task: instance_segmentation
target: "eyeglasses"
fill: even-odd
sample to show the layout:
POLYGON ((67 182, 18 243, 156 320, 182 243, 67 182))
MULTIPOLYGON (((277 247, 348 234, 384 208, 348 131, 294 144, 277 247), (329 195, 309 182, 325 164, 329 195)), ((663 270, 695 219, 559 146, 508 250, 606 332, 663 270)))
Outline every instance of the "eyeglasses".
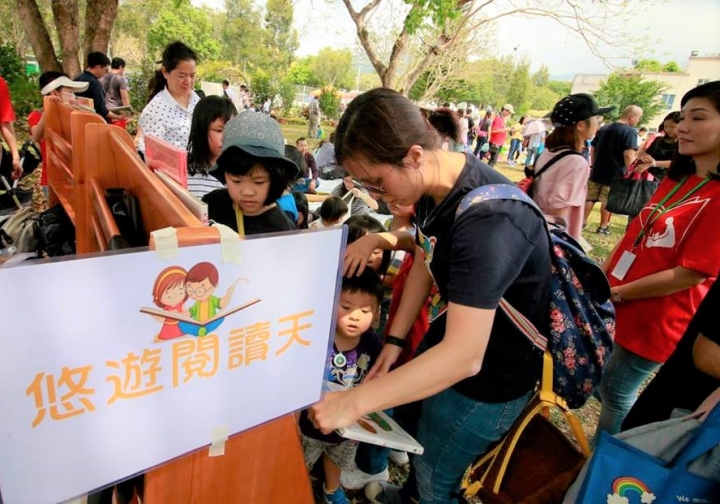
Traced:
POLYGON ((382 184, 379 186, 363 183, 357 180, 353 180, 354 185, 360 189, 372 193, 378 194, 380 195, 387 194, 387 192, 382 186, 382 184))

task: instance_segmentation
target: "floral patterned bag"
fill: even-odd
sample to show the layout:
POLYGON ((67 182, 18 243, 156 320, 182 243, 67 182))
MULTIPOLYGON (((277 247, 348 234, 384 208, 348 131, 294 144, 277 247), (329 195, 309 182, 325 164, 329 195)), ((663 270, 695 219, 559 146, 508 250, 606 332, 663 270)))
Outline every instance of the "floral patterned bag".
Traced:
MULTIPOLYGON (((554 362, 554 379, 553 390, 566 401, 568 406, 573 409, 582 407, 598 385, 612 348, 615 329, 615 312, 611 299, 610 287, 606 277, 599 265, 587 256, 580 245, 561 228, 548 225, 552 272, 549 335, 542 335, 527 318, 502 298, 500 302, 501 308, 525 336, 541 351, 549 349, 554 362)), ((468 193, 457 208, 456 218, 471 206, 488 200, 507 199, 518 200, 534 208, 538 214, 544 217, 541 210, 522 190, 511 184, 493 184, 479 187, 468 193)))

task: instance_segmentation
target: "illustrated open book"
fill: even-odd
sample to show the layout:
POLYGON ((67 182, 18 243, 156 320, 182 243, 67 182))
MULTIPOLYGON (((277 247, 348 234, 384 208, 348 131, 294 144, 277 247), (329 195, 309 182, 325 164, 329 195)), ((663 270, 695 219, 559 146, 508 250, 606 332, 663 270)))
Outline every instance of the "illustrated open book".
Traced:
POLYGON ((242 305, 219 312, 211 318, 201 323, 190 317, 177 312, 174 312, 153 308, 144 307, 140 308, 140 312, 183 322, 194 325, 201 326, 206 326, 218 320, 245 309, 260 302, 262 299, 256 298, 242 305))
MULTIPOLYGON (((391 418, 382 411, 364 416, 354 424, 349 427, 336 430, 344 438, 386 447, 393 449, 422 455, 424 451, 423 447, 391 418)), ((326 381, 325 386, 327 391, 340 391, 346 389, 341 385, 326 381)))

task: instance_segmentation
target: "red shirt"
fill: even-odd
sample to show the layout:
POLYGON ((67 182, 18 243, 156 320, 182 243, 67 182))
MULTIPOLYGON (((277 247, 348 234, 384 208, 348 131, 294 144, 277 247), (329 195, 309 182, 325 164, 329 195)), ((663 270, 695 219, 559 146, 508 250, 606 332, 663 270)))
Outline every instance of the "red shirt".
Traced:
POLYGON ((13 108, 10 93, 6 81, 0 76, 0 123, 15 122, 15 114, 13 108))
MULTIPOLYGON (((47 159, 46 152, 46 145, 44 137, 39 143, 42 159, 42 163, 41 186, 48 186, 48 180, 46 160, 47 159)), ((42 117, 43 111, 41 110, 35 110, 30 113, 28 117, 28 125, 31 129, 39 123, 42 117)))
POLYGON ((502 145, 504 144, 507 136, 507 131, 497 131, 505 128, 505 119, 502 115, 502 113, 499 113, 493 118, 491 127, 492 133, 489 140, 491 144, 502 145))
MULTIPOLYGON (((681 266, 701 273, 709 279, 702 284, 665 296, 631 301, 616 304, 616 342, 625 348, 649 360, 662 363, 670 356, 702 300, 717 276, 720 265, 720 181, 712 180, 677 206, 664 213, 645 231, 638 246, 633 249, 633 244, 643 228, 648 222, 651 212, 663 198, 675 188, 677 181, 666 178, 648 204, 632 222, 620 244, 608 271, 611 286, 619 286, 661 271, 681 266), (631 251, 637 256, 621 282, 611 274, 624 251, 631 251)), ((691 175, 672 197, 663 204, 664 209, 680 200, 703 179, 691 175)))
MULTIPOLYGON (((429 328, 429 300, 426 301, 417 318, 413 324, 405 339, 406 344, 394 366, 397 367, 411 360, 415 355, 416 350, 429 328)), ((388 319, 386 325, 386 335, 390 335, 390 329, 394 320, 402 295, 405 285, 414 261, 413 253, 407 253, 394 280, 392 290, 392 299, 388 319)))

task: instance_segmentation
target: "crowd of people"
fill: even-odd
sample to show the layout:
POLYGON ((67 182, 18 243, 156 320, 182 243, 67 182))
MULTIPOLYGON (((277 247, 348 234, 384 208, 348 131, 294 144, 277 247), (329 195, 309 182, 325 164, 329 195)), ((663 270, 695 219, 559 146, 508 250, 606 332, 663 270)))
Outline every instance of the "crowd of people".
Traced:
MULTIPOLYGON (((151 134, 188 152, 188 190, 207 203, 210 219, 245 235, 345 225, 349 227, 333 347, 327 361, 327 379, 343 387, 298 415, 307 467, 322 461, 325 503, 347 504, 344 488, 358 489, 370 483, 377 502, 454 503, 465 468, 508 432, 535 392, 542 368, 542 357, 498 305, 504 298, 542 332, 547 334, 552 271, 546 222, 527 203, 511 200, 485 201, 456 216, 461 199, 478 186, 512 183, 494 167, 509 136, 509 163, 525 148, 525 168, 533 178, 533 198, 544 213, 562 219, 570 236, 580 239, 595 202, 601 201, 600 234, 609 234, 610 213, 604 208, 613 182, 629 171, 648 172, 662 181, 650 201, 630 220, 625 234, 602 265, 608 277, 617 314, 615 344, 598 391, 603 406, 597 431, 611 432, 665 418, 675 408, 705 411, 720 399, 720 326, 711 315, 718 304, 717 274, 720 267, 720 234, 715 220, 720 208, 720 81, 700 85, 682 97, 682 110, 667 115, 660 132, 640 145, 636 129, 643 111, 633 104, 622 110, 618 121, 601 127, 602 116, 613 107, 600 107, 590 95, 578 94, 561 98, 547 119, 552 131, 528 131, 524 118, 509 126, 513 105, 503 105, 496 115, 490 108, 475 124, 470 111, 424 110, 394 90, 374 88, 351 101, 333 134, 313 156, 305 137, 288 144, 276 119, 250 108, 239 112, 230 94, 200 98, 194 91, 197 59, 193 50, 178 41, 166 47, 149 102, 140 113, 138 151, 144 152, 144 135, 151 134), (410 456, 410 476, 402 488, 388 484, 388 460, 406 462, 404 454, 343 439, 333 431, 381 409, 389 413, 425 448, 422 456, 410 456), (316 194, 321 178, 330 173, 340 180, 328 196, 316 194), (639 388, 658 369, 657 374, 636 403, 639 388), (387 223, 377 220, 378 211, 392 215, 387 223), (323 204, 312 213, 308 199, 323 204)), ((127 88, 121 82, 123 61, 92 55, 84 72, 74 81, 62 74, 45 73, 40 77, 41 94, 52 97, 68 92, 89 94, 106 120, 117 120, 110 108, 127 104, 127 88)), ((39 112, 31 122, 33 139, 43 138, 43 117, 39 112)), ((0 127, 13 120, 5 111, 0 80, 0 127)), ((107 495, 96 494, 93 502, 107 502, 107 495)), ((308 136, 316 129, 312 116, 308 136)), ((17 148, 10 144, 14 165, 17 148)))

